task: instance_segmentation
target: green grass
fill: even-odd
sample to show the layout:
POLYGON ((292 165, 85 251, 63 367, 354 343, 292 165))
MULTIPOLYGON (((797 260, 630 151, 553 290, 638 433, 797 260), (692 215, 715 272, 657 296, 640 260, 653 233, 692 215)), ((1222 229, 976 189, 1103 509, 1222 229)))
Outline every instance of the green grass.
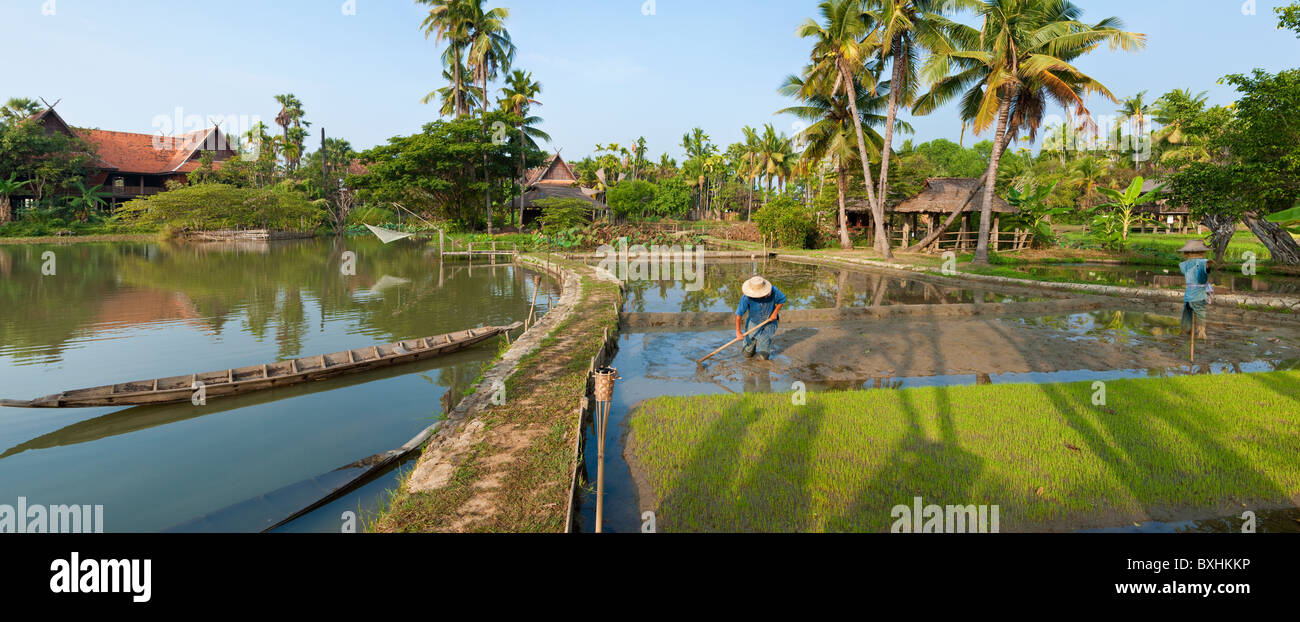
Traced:
POLYGON ((806 406, 793 406, 790 393, 657 398, 641 404, 630 418, 631 436, 627 453, 654 492, 650 499, 642 488, 642 507, 655 506, 659 528, 666 531, 889 531, 892 508, 920 495, 927 504, 998 504, 1002 530, 1064 530, 1126 524, 1138 520, 1222 516, 1267 506, 1294 506, 1300 498, 1300 414, 1294 397, 1300 393, 1300 371, 1107 381, 1107 406, 1093 406, 1093 384, 995 385, 809 394, 806 406))

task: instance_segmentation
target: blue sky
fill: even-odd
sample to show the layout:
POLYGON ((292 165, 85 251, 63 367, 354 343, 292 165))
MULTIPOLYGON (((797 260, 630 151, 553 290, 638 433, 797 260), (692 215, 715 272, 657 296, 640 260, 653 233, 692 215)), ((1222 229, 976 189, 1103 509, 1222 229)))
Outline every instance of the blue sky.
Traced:
MULTIPOLYGON (((270 126, 278 109, 272 95, 292 91, 303 101, 314 134, 322 126, 361 149, 385 142, 389 136, 412 133, 436 117, 436 108, 418 103, 423 95, 442 84, 437 50, 417 28, 427 9, 406 0, 233 0, 212 3, 178 0, 5 0, 0 7, 0 51, 7 62, 0 99, 21 95, 62 101, 57 108, 72 125, 156 134, 159 117, 182 115, 259 117, 270 126)), ((791 134, 794 119, 772 115, 792 102, 774 92, 785 75, 798 71, 807 58, 808 44, 794 36, 795 26, 816 13, 814 0, 655 0, 651 16, 644 0, 503 0, 491 4, 511 8, 509 27, 519 50, 516 65, 531 71, 545 87, 537 113, 565 156, 574 159, 589 154, 596 143, 630 144, 645 135, 652 158, 665 151, 678 158, 680 137, 693 126, 703 127, 720 146, 739 140, 741 126, 770 123, 791 134)), ((1209 92, 1212 103, 1231 102, 1232 89, 1215 84, 1221 76, 1258 67, 1273 71, 1300 64, 1300 38, 1278 29, 1271 9, 1283 0, 1256 0, 1251 16, 1247 0, 1077 0, 1089 22, 1113 15, 1124 19, 1129 29, 1148 34, 1148 49, 1135 54, 1102 49, 1077 64, 1123 96, 1149 89, 1149 99, 1175 87, 1209 92)), ((916 128, 916 140, 960 137, 961 125, 952 109, 909 120, 916 128)), ((1096 114, 1111 114, 1117 106, 1100 100, 1090 103, 1096 114)))

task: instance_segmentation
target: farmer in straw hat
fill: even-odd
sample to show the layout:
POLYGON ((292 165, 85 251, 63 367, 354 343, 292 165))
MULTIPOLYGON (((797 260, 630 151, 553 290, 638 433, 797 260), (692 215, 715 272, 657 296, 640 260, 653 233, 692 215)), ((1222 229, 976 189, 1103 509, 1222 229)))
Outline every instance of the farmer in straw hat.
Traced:
POLYGON ((1195 337, 1206 340, 1206 311, 1210 301, 1209 296, 1214 292, 1209 280, 1210 263, 1206 257, 1210 249, 1200 240, 1191 240, 1179 251, 1186 259, 1178 265, 1186 280, 1186 288, 1181 322, 1183 331, 1189 333, 1195 330, 1195 337))
POLYGON ((743 352, 748 359, 757 355, 764 360, 768 360, 771 355, 773 337, 776 333, 779 320, 779 312, 787 300, 786 295, 761 276, 755 276, 742 285, 743 296, 737 309, 735 327, 737 338, 742 338, 749 329, 770 319, 775 320, 752 335, 745 337, 743 352))

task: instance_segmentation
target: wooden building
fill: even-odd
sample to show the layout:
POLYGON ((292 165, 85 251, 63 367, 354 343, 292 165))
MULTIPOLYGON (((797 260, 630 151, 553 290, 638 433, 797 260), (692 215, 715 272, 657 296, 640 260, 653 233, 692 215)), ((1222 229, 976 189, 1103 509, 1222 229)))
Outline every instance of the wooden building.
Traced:
MULTIPOLYGON (((54 109, 48 108, 30 117, 43 125, 47 133, 61 132, 84 139, 95 152, 96 158, 89 166, 90 171, 84 183, 87 187, 103 184, 100 193, 111 204, 164 191, 168 181, 186 182, 188 173, 198 168, 203 153, 212 153, 214 162, 221 162, 237 156, 234 143, 217 127, 174 136, 167 136, 71 127, 54 109)), ((14 198, 22 198, 21 192, 14 198)))
MULTIPOLYGON (((926 180, 920 193, 886 209, 887 229, 893 246, 910 245, 932 233, 957 209, 964 204, 961 220, 935 242, 934 247, 948 249, 974 249, 978 239, 978 219, 982 205, 982 194, 967 202, 980 180, 976 178, 931 178, 926 180)), ((992 207, 994 221, 991 227, 990 249, 1020 248, 1027 237, 1021 232, 1001 232, 1001 216, 1017 213, 1017 209, 995 194, 992 207)), ((846 211, 858 216, 859 222, 866 223, 870 222, 870 211, 865 200, 846 205, 846 211)))
MULTIPOLYGON (((1135 210, 1153 220, 1155 225, 1143 224, 1136 229, 1143 233, 1149 231, 1155 233, 1163 230, 1165 234, 1180 233, 1185 234, 1198 224, 1192 222, 1190 208, 1185 205, 1175 203, 1167 196, 1172 193, 1166 186, 1161 192, 1162 197, 1153 203, 1140 206, 1135 210)), ((1141 190, 1144 194, 1154 191, 1166 183, 1162 180, 1146 179, 1141 190)))
POLYGON ((550 157, 544 165, 528 171, 523 182, 524 190, 522 210, 522 223, 526 225, 536 220, 542 213, 542 208, 535 203, 539 200, 557 198, 569 198, 582 200, 590 203, 593 208, 603 209, 603 194, 595 190, 581 187, 577 176, 569 165, 556 153, 550 157))

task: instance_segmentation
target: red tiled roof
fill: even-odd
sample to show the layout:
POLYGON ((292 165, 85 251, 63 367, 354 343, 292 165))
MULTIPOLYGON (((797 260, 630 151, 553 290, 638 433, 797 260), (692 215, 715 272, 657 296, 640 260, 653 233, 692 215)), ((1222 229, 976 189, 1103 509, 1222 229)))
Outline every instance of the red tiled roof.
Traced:
POLYGON ((151 174, 184 173, 197 168, 198 163, 190 159, 197 150, 218 150, 221 137, 216 128, 210 128, 173 137, 145 134, 99 130, 77 129, 84 138, 94 145, 99 156, 99 166, 121 172, 151 174))

